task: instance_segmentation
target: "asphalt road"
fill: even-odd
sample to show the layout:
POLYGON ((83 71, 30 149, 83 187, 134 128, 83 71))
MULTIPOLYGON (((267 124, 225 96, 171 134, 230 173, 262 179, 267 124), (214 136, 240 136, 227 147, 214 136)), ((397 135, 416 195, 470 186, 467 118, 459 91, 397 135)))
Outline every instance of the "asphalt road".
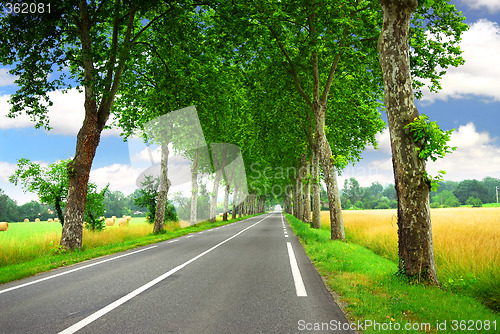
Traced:
POLYGON ((320 331, 310 330, 322 325, 325 333, 344 333, 335 326, 346 326, 347 320, 324 285, 281 213, 271 213, 221 227, 192 234, 176 239, 85 262, 18 281, 0 285, 0 333, 250 333, 312 333, 320 331))

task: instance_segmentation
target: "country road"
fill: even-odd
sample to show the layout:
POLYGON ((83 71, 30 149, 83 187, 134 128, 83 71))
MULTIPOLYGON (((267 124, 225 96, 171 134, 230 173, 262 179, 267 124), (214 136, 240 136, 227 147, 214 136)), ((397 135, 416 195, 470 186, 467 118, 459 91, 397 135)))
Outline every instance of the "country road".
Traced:
MULTIPOLYGON (((284 218, 282 212, 274 212, 213 229, 85 262, 18 281, 0 285, 0 333, 241 333, 316 333, 307 329, 317 323, 348 323, 326 288, 284 218)), ((328 333, 345 333, 331 330, 328 333)))

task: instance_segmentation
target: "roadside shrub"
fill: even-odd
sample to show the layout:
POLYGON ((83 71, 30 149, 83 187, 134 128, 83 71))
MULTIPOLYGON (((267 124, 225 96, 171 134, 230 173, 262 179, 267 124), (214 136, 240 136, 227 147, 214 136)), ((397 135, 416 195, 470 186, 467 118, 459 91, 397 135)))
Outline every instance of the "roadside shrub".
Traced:
POLYGON ((472 196, 468 198, 466 202, 466 205, 472 205, 472 207, 482 207, 482 201, 478 198, 472 197, 472 196))

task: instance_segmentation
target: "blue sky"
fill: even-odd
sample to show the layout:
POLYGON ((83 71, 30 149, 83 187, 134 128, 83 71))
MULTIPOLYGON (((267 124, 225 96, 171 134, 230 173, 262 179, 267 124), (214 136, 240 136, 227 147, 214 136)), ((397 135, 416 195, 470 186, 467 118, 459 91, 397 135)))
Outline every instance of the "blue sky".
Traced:
MULTIPOLYGON (((463 35, 462 48, 466 64, 457 69, 451 68, 442 82, 443 89, 438 93, 424 92, 424 98, 416 103, 419 111, 438 123, 442 129, 456 128, 451 140, 451 146, 458 146, 458 150, 436 163, 428 164, 431 176, 441 169, 447 170, 446 180, 481 179, 487 176, 500 177, 500 0, 455 0, 451 2, 466 16, 470 29, 463 35)), ((35 194, 24 194, 20 186, 9 184, 8 178, 14 171, 18 159, 25 158, 45 164, 68 158, 74 155, 77 133, 83 121, 83 96, 75 91, 64 94, 57 92, 50 93, 55 106, 50 108, 51 131, 37 130, 26 115, 11 120, 5 117, 10 107, 7 101, 16 88, 13 77, 9 75, 7 68, 0 67, 0 188, 20 204, 37 199, 35 194)), ((137 151, 122 140, 118 129, 104 131, 91 171, 91 180, 102 187, 109 183, 112 190, 119 190, 129 195, 136 187, 135 182, 142 169, 141 164, 150 158, 142 151, 137 151)), ((388 130, 377 136, 379 149, 368 148, 361 161, 346 168, 338 181, 341 188, 345 178, 354 177, 364 186, 368 186, 373 182, 379 182, 385 185, 393 182, 392 166, 388 130)))

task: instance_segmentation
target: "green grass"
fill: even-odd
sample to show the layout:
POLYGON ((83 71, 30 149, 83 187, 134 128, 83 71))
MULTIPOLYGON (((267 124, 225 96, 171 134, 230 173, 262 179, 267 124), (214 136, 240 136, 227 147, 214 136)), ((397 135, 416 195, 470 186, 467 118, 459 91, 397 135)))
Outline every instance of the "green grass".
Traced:
POLYGON ((487 204, 483 204, 483 207, 500 207, 500 203, 485 203, 487 204))
MULTIPOLYGON (((418 333, 422 332, 457 333, 464 333, 469 331, 453 330, 454 321, 467 320, 496 322, 496 330, 487 331, 483 329, 475 332, 488 333, 498 332, 500 325, 500 316, 489 309, 473 298, 441 290, 440 288, 411 283, 403 277, 395 275, 398 269, 396 263, 377 255, 370 250, 353 243, 330 240, 330 231, 312 229, 306 224, 289 215, 285 216, 303 245, 306 252, 331 290, 335 291, 349 318, 353 322, 361 322, 370 321, 382 324, 399 324, 403 329, 406 323, 419 325, 429 323, 431 331, 419 330, 382 331, 386 333, 418 333), (436 324, 447 321, 447 330, 437 331, 436 324)), ((381 333, 380 329, 364 328, 363 333, 381 333)))
MULTIPOLYGON (((171 224, 167 223, 165 229, 166 233, 160 234, 154 234, 150 233, 144 236, 136 237, 126 234, 127 228, 117 227, 109 227, 104 230, 121 232, 120 240, 114 240, 110 242, 91 243, 91 246, 86 246, 85 235, 83 241, 84 245, 81 250, 70 252, 62 252, 58 247, 61 231, 61 223, 50 223, 46 222, 34 223, 10 223, 8 232, 0 232, 0 284, 20 279, 57 268, 122 251, 179 237, 187 234, 209 229, 232 223, 255 216, 255 215, 235 219, 224 222, 219 220, 214 223, 204 222, 184 228, 173 228, 171 224), (18 240, 23 240, 22 244, 15 247, 8 247, 18 240)), ((145 225, 152 232, 152 226, 144 222, 144 218, 140 219, 134 218, 131 225, 145 225)), ((88 237, 99 240, 99 232, 91 232, 88 237)))

